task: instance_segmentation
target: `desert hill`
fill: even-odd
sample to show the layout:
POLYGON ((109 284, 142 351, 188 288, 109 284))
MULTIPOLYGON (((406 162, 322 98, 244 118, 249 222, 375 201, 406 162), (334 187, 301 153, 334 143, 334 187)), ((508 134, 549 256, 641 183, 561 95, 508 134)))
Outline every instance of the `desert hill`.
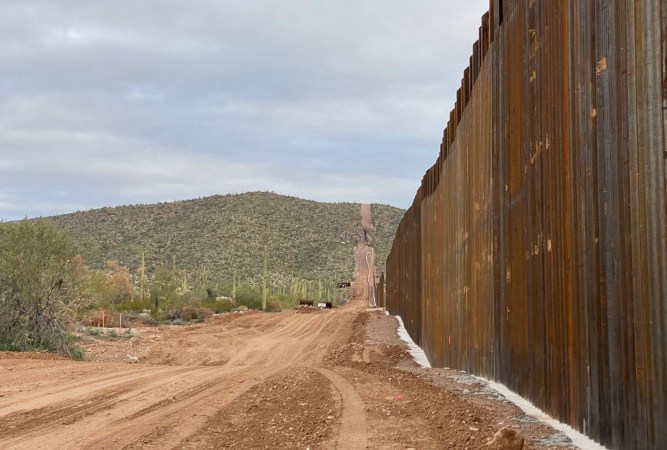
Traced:
MULTIPOLYGON (((101 268, 111 259, 137 273, 143 251, 149 273, 161 264, 176 264, 179 269, 196 276, 203 273, 220 280, 230 280, 235 272, 244 279, 258 278, 262 274, 264 246, 268 249, 268 267, 275 284, 281 278, 294 276, 307 279, 351 279, 354 266, 354 247, 364 236, 360 221, 359 204, 347 203, 324 203, 264 192, 254 192, 245 194, 219 195, 192 200, 146 205, 110 207, 51 217, 49 219, 66 229, 74 239, 87 245, 86 260, 93 268, 101 268)), ((384 263, 397 226, 404 210, 384 205, 372 205, 375 230, 369 233, 377 255, 378 273, 384 270, 384 263)))

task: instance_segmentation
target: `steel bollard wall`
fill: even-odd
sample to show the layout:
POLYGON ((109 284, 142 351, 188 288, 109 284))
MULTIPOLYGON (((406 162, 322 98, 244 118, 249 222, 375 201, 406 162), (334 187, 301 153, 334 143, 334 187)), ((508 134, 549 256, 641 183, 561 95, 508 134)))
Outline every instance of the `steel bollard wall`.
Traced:
POLYGON ((665 177, 667 96, 667 0, 549 0, 509 1, 493 0, 484 18, 445 131, 437 160, 425 175, 413 203, 400 224, 387 262, 386 302, 389 312, 403 316, 406 328, 435 366, 455 367, 502 382, 544 410, 611 448, 667 448, 667 262, 665 177))

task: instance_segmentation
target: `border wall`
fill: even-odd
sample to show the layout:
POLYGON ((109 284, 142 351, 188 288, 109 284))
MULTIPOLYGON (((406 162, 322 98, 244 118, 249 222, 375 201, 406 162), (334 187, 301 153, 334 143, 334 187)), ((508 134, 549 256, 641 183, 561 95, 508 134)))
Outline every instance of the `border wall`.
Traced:
POLYGON ((667 0, 492 0, 485 16, 444 133, 438 159, 425 175, 413 202, 399 226, 387 264, 386 304, 389 311, 403 318, 407 330, 435 366, 457 368, 501 382, 548 413, 611 448, 667 448, 667 264, 665 172, 667 115, 667 0))

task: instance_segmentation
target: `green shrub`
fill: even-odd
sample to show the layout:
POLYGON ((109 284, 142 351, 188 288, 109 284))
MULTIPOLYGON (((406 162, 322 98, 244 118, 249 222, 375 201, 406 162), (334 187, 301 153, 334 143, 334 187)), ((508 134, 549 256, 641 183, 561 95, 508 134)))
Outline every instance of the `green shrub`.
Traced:
POLYGON ((202 307, 209 309, 215 313, 219 313, 231 311, 233 308, 232 302, 227 299, 221 299, 209 300, 211 299, 201 302, 202 307))
POLYGON ((147 313, 142 312, 140 313, 131 313, 124 315, 124 326, 126 322, 128 327, 130 327, 134 324, 139 323, 146 326, 156 326, 160 323, 152 317, 147 313))
POLYGON ((143 310, 150 309, 150 305, 149 301, 141 302, 141 300, 129 300, 131 301, 126 301, 116 305, 114 309, 118 311, 138 312, 142 312, 143 310))
POLYGON ((280 311, 284 309, 288 309, 296 305, 296 302, 292 296, 281 294, 275 294, 270 296, 267 302, 267 311, 271 312, 275 312, 280 311))
POLYGON ((18 352, 23 350, 20 347, 13 343, 8 340, 2 339, 4 340, 0 340, 0 351, 3 351, 18 352))
POLYGON ((258 288, 249 284, 243 283, 237 289, 237 305, 241 305, 245 306, 250 309, 261 309, 262 303, 262 299, 261 290, 258 288))
POLYGON ((44 349, 57 352, 71 358, 78 355, 71 334, 77 311, 82 307, 84 298, 86 269, 81 258, 65 232, 48 222, 31 222, 26 219, 20 222, 0 223, 0 341, 5 342, 7 346, 21 350, 44 349))

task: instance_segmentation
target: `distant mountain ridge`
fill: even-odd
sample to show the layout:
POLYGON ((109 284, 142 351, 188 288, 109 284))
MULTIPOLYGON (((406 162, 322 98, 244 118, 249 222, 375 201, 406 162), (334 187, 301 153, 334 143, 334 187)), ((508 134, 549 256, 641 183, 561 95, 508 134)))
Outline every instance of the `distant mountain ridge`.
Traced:
MULTIPOLYGON (((87 263, 94 268, 101 268, 109 261, 116 261, 136 274, 143 251, 149 273, 161 264, 173 264, 192 275, 198 275, 205 271, 217 279, 230 281, 234 272, 246 279, 260 276, 262 272, 264 246, 268 248, 269 270, 274 281, 282 277, 351 279, 354 268, 354 247, 363 237, 359 203, 324 203, 265 192, 251 192, 242 194, 220 195, 191 200, 145 205, 110 207, 46 218, 66 229, 75 240, 88 245, 87 263)), ((384 270, 384 264, 403 210, 388 205, 372 205, 375 230, 370 232, 377 257, 378 273, 384 270)))

